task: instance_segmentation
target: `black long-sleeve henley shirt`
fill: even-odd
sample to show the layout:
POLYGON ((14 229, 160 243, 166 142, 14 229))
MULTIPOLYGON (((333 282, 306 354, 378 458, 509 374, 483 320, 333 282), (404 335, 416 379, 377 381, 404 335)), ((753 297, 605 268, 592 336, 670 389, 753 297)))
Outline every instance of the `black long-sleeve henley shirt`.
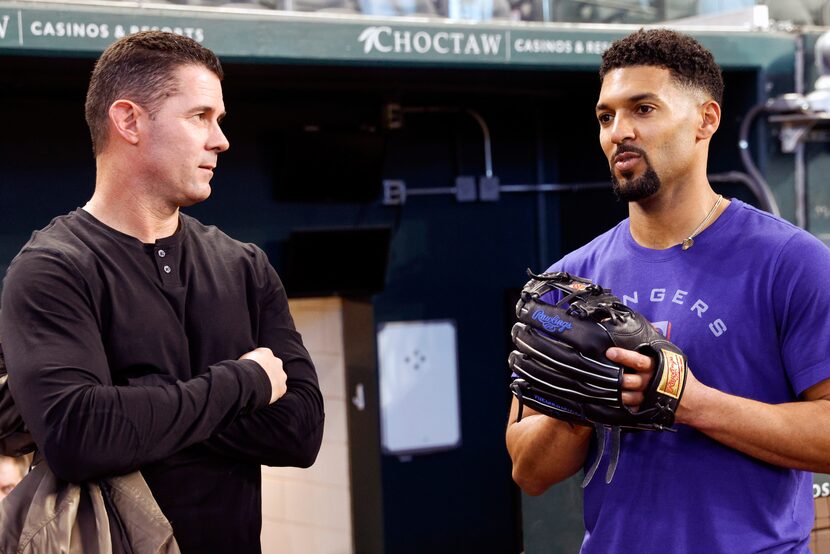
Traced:
POLYGON ((65 480, 78 481, 141 470, 165 515, 169 518, 183 552, 258 552, 261 521, 260 464, 308 467, 315 459, 323 435, 323 404, 314 367, 293 324, 282 284, 260 248, 233 240, 220 231, 181 213, 179 230, 172 236, 148 245, 104 225, 81 208, 53 220, 44 230, 36 231, 10 266, 4 282, 0 326, 12 393, 29 428, 53 471, 65 480), (269 407, 270 384, 264 371, 254 361, 237 359, 257 347, 269 347, 283 362, 288 378, 288 393, 269 407))

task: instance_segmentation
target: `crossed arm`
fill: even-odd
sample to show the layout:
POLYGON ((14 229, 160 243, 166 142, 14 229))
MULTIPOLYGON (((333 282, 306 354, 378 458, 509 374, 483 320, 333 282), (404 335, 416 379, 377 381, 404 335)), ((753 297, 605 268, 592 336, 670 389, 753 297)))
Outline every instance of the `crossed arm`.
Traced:
POLYGON ((316 456, 322 435, 323 405, 313 365, 293 325, 281 287, 270 296, 262 312, 260 339, 282 357, 289 390, 271 406, 272 386, 261 366, 252 359, 218 361, 193 379, 120 386, 113 385, 106 349, 101 338, 99 322, 88 304, 86 290, 59 258, 20 259, 5 281, 1 324, 10 372, 10 387, 23 417, 55 474, 68 481, 78 481, 125 473, 167 457, 191 445, 203 442, 226 455, 272 465, 310 465, 316 456))

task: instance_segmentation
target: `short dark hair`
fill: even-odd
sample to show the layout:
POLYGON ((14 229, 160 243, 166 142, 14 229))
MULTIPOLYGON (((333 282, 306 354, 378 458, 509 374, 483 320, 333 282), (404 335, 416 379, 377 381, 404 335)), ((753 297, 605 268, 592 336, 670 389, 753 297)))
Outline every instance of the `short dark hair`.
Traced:
POLYGON ((109 107, 120 98, 125 98, 133 101, 147 110, 153 117, 157 112, 163 99, 177 93, 179 84, 173 74, 180 67, 186 65, 200 65, 212 71, 221 81, 224 75, 220 62, 213 52, 187 37, 167 32, 147 31, 129 35, 116 41, 105 50, 96 63, 90 81, 85 104, 85 117, 90 130, 94 154, 99 155, 107 141, 109 107))
POLYGON ((615 69, 633 66, 655 66, 667 69, 675 81, 681 85, 697 89, 706 93, 718 103, 722 103, 724 85, 720 68, 715 61, 712 53, 690 36, 666 29, 657 29, 645 30, 640 30, 614 42, 603 55, 599 73, 601 81, 605 78, 606 74, 615 69))

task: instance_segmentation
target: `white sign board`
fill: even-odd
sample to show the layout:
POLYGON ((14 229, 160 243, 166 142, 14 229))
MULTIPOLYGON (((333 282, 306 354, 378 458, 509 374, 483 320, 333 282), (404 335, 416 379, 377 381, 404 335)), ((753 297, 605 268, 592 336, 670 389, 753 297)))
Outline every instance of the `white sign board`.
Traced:
POLYGON ((401 455, 456 448, 461 442, 457 363, 456 329, 453 321, 410 321, 406 322, 389 322, 381 325, 378 332, 378 344, 381 415, 381 442, 384 453, 401 455))

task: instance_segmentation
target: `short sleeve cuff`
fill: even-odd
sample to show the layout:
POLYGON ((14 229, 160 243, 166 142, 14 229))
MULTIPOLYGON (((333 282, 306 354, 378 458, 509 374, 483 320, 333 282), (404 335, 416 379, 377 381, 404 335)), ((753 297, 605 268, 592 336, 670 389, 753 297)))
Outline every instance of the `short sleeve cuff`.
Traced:
POLYGON ((812 366, 796 372, 791 375, 791 381, 794 391, 797 395, 801 395, 805 391, 811 387, 825 380, 830 379, 830 359, 827 359, 812 366))

